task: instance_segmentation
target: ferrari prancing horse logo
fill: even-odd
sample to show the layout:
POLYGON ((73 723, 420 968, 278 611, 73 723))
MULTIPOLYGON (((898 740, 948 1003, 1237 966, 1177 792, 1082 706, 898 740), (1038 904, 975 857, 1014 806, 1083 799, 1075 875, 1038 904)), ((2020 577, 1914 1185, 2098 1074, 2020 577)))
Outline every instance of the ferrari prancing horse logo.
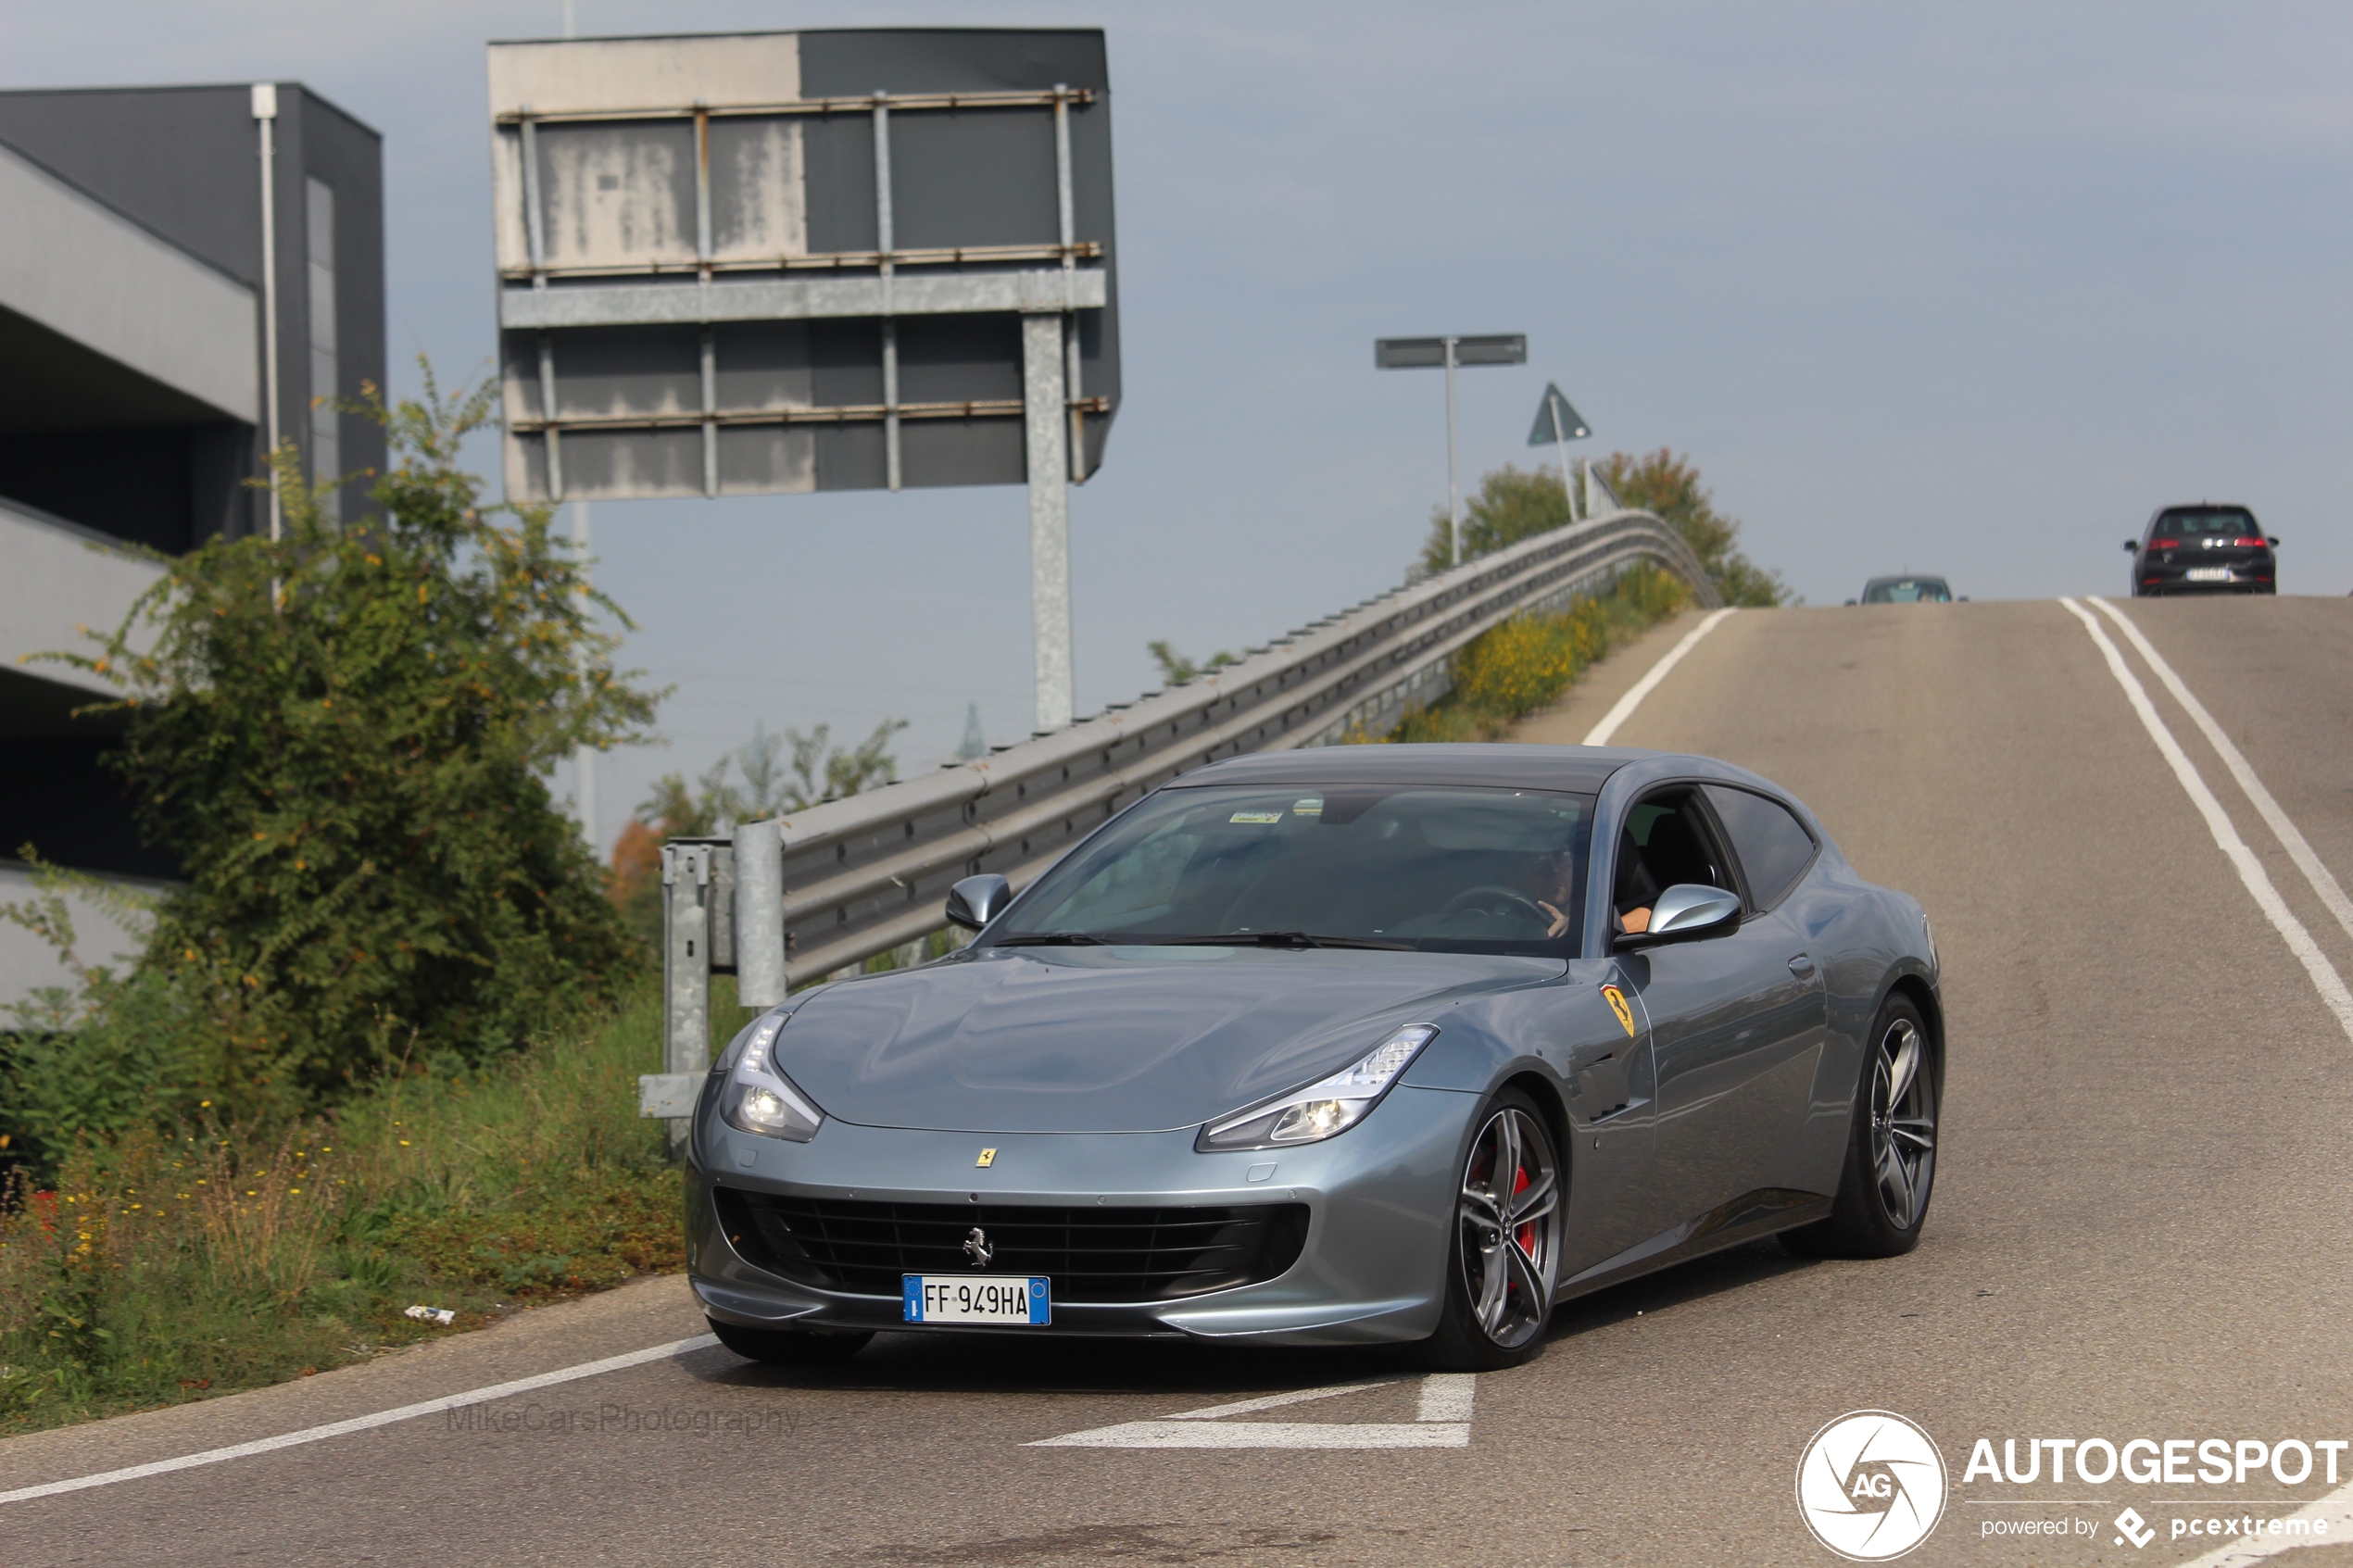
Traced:
POLYGON ((1614 985, 1605 985, 1601 988, 1601 994, 1606 1001, 1629 1037, 1635 1035, 1637 1032, 1631 1008, 1620 989, 1614 985))
POLYGON ((980 1152, 975 1162, 977 1168, 988 1168, 992 1166, 998 1151, 995 1148, 985 1148, 980 1152))

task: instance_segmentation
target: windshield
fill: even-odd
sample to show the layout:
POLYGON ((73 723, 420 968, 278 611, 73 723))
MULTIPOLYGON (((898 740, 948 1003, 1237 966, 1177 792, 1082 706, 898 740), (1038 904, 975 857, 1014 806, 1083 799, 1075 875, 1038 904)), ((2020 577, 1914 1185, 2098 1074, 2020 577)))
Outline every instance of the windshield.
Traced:
POLYGON ((1561 793, 1477 788, 1350 785, 1330 787, 1171 787, 1148 797, 1043 878, 988 935, 992 944, 1199 941, 1309 946, 1315 943, 1567 957, 1576 952, 1592 797, 1561 793))
POLYGON ((1948 602, 1951 596, 1946 583, 1941 578, 1922 577, 1875 580, 1868 585, 1863 599, 1867 603, 1948 602))

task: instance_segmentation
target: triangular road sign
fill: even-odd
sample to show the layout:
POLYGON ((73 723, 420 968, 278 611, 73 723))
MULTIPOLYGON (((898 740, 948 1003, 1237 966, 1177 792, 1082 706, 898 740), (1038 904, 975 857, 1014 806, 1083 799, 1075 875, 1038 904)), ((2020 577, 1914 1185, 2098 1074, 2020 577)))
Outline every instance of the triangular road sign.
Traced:
POLYGON ((1580 417, 1554 384, 1548 383, 1527 444, 1533 446, 1588 437, 1592 433, 1580 417))

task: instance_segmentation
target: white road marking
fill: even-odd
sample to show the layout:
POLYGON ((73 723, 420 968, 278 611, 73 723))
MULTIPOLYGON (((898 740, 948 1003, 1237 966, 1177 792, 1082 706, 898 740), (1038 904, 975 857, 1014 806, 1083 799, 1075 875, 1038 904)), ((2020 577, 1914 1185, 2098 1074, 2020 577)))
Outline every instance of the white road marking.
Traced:
POLYGON ((258 1455, 494 1400, 683 1354, 717 1344, 715 1336, 703 1335, 528 1377, 366 1415, 206 1451, 0 1493, 0 1504, 32 1499, 258 1455))
POLYGON ((1404 1374, 1258 1398, 1176 1413, 1162 1419, 1174 1420, 1215 1420, 1335 1397, 1403 1381, 1404 1374))
POLYGON ((2217 1548, 2181 1568, 2236 1568, 2260 1562, 2296 1549, 2310 1546, 2342 1546, 2344 1537, 2341 1532, 2353 1524, 2353 1484, 2326 1495, 2291 1517, 2327 1524, 2331 1535, 2271 1536, 2267 1533, 2262 1538, 2242 1537, 2238 1542, 2217 1548))
POLYGON ((1476 1380, 1474 1374, 1452 1374, 1427 1375, 1422 1384, 1417 1421, 1425 1423, 1459 1422, 1468 1424, 1472 1416, 1476 1380))
POLYGON ((1655 688, 1705 634, 1734 612, 1735 607, 1718 609, 1710 613, 1638 681, 1583 738, 1584 746, 1604 746, 1655 688))
POLYGON ((2086 627, 2144 726, 2204 820, 2213 838, 2235 868, 2244 884, 2291 951, 2303 965, 2323 1001, 2335 1014, 2349 1038, 2353 1038, 2353 995, 2308 931, 2283 900, 2261 866, 2153 706, 2145 691, 2095 619, 2071 597, 2057 601, 2086 627))
POLYGON ((1399 1377, 1388 1377, 1237 1401, 1145 1421, 1130 1422, 1036 1441, 1026 1445, 1134 1449, 1351 1449, 1467 1447, 1476 1384, 1472 1374, 1432 1374, 1422 1379, 1417 1420, 1412 1423, 1254 1423, 1231 1418, 1265 1410, 1355 1393, 1403 1381, 1399 1377))
POLYGON ((2117 623, 2219 754, 2235 781, 2320 898, 2349 935, 2353 935, 2353 902, 2254 771, 2235 745, 2139 629, 2120 609, 2107 600, 2094 598, 2089 602, 2117 623))

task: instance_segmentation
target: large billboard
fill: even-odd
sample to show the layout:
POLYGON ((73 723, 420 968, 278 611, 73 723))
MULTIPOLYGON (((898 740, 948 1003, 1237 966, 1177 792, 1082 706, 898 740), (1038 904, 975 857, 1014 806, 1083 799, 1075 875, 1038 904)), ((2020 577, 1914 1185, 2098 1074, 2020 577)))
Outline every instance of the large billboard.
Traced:
POLYGON ((489 57, 508 495, 516 499, 560 500, 1025 483, 1045 435, 1073 481, 1098 467, 1119 395, 1108 83, 1100 30, 829 30, 492 44, 489 57), (1024 425, 1030 403, 1059 405, 1060 416, 1041 431, 1024 425))

